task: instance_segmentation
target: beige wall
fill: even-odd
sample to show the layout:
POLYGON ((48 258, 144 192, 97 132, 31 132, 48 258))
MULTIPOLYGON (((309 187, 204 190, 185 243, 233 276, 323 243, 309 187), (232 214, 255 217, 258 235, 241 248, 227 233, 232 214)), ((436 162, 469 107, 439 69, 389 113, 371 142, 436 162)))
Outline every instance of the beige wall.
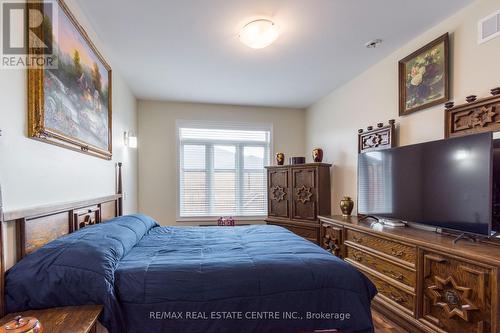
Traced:
POLYGON ((304 125, 305 115, 304 110, 294 109, 261 108, 255 107, 218 105, 166 102, 139 101, 139 208, 141 212, 151 215, 164 225, 185 225, 190 223, 182 222, 176 224, 177 190, 177 173, 176 120, 198 120, 264 123, 271 123, 273 127, 273 152, 284 152, 288 156, 302 156, 305 149, 304 125))
POLYGON ((410 42, 348 83, 328 95, 306 110, 306 152, 316 145, 324 148, 326 161, 334 164, 332 188, 333 213, 340 213, 338 203, 342 195, 351 195, 356 202, 357 182, 357 129, 361 128, 394 118, 399 126, 399 142, 403 145, 440 139, 444 138, 444 118, 442 105, 415 113, 405 117, 398 118, 398 80, 397 65, 398 61, 435 38, 447 32, 451 32, 451 70, 452 74, 451 85, 452 100, 462 104, 466 95, 485 96, 489 94, 489 90, 500 85, 500 37, 481 45, 477 45, 477 21, 500 8, 500 2, 496 0, 477 0, 471 5, 410 42))
MULTIPOLYGON (((0 70, 0 128, 2 132, 0 139, 0 183, 2 187, 5 210, 12 210, 47 204, 91 198, 115 193, 115 162, 122 161, 124 165, 125 213, 137 212, 137 151, 128 149, 123 146, 123 130, 137 130, 137 102, 127 85, 117 72, 113 70, 113 161, 108 161, 33 140, 27 137, 27 105, 26 72, 22 70, 0 70)), ((75 1, 66 1, 87 31, 98 48, 105 55, 112 68, 114 64, 91 29, 86 18, 82 16, 75 1)), ((13 228, 10 224, 7 228, 6 247, 10 257, 13 247, 13 228)))

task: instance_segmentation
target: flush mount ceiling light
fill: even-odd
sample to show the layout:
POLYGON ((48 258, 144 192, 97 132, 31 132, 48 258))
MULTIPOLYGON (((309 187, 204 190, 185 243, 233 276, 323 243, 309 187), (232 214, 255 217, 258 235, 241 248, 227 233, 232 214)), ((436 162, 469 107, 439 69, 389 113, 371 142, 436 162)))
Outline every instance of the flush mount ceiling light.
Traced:
POLYGON ((270 45, 278 38, 279 34, 276 24, 270 20, 266 19, 260 19, 249 22, 241 29, 239 36, 241 42, 251 48, 258 49, 264 48, 270 45))

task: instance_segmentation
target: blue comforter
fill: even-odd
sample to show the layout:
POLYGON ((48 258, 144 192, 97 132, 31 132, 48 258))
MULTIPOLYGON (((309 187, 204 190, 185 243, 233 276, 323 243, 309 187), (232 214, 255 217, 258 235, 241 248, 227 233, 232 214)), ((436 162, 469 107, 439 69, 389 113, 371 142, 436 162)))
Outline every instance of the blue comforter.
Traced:
POLYGON ((150 218, 143 215, 132 215, 114 219, 107 223, 86 228, 52 242, 24 258, 8 272, 6 280, 6 298, 8 312, 27 309, 86 304, 104 304, 105 309, 100 321, 113 333, 157 332, 222 333, 226 332, 257 333, 288 333, 337 328, 345 331, 372 332, 370 302, 376 292, 372 283, 353 267, 311 243, 277 226, 221 227, 160 227, 150 218))

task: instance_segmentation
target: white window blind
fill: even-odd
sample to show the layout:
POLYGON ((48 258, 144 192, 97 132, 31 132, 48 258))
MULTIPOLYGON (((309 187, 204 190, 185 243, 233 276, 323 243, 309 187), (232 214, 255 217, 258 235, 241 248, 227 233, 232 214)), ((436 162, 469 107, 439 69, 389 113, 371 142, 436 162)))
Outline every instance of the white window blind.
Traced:
POLYGON ((267 125, 254 126, 230 124, 211 124, 178 122, 179 162, 179 218, 191 218, 228 216, 245 217, 263 216, 267 214, 267 197, 265 165, 268 165, 270 156, 271 126, 267 125))

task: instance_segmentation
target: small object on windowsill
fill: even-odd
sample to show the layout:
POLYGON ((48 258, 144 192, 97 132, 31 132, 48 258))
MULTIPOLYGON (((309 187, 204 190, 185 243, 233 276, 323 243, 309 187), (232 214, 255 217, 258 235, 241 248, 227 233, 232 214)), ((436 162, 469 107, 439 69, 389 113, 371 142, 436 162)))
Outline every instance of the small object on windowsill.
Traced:
POLYGON ((235 221, 233 217, 220 217, 217 222, 217 225, 220 226, 235 226, 235 221))
POLYGON ((289 162, 289 164, 294 165, 301 164, 305 164, 305 157, 290 157, 289 162))
POLYGON ((43 329, 41 324, 39 320, 33 317, 25 317, 18 315, 12 320, 7 323, 0 328, 0 333, 43 333, 43 329))

